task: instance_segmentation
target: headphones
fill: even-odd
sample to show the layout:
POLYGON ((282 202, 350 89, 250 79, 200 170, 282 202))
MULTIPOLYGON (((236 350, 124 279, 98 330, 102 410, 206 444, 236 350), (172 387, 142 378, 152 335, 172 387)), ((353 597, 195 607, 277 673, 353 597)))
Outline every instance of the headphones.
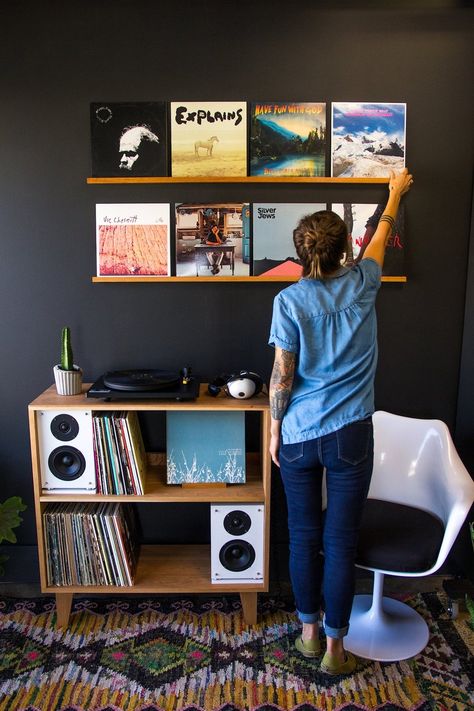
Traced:
POLYGON ((249 371, 243 370, 236 374, 229 375, 223 374, 213 380, 208 386, 208 390, 209 394, 215 397, 220 393, 222 389, 230 396, 239 399, 248 399, 260 393, 264 384, 262 378, 256 373, 249 371))

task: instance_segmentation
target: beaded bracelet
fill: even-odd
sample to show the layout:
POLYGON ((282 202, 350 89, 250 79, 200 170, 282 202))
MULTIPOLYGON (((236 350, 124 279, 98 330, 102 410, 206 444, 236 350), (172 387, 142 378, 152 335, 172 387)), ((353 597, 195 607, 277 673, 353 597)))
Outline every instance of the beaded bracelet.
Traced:
POLYGON ((395 221, 390 215, 384 214, 380 217, 379 223, 380 222, 384 221, 389 223, 392 228, 394 227, 395 221))

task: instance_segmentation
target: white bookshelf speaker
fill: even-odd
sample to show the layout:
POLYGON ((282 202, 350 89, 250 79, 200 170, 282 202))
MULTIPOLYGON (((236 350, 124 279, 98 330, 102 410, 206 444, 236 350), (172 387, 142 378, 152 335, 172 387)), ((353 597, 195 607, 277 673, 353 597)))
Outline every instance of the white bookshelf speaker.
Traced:
POLYGON ((264 504, 222 504, 211 504, 211 583, 263 582, 264 554, 264 504))
POLYGON ((92 412, 84 410, 62 411, 46 411, 36 412, 39 450, 39 458, 42 486, 43 491, 59 493, 96 493, 96 478, 93 439, 93 431, 92 412))

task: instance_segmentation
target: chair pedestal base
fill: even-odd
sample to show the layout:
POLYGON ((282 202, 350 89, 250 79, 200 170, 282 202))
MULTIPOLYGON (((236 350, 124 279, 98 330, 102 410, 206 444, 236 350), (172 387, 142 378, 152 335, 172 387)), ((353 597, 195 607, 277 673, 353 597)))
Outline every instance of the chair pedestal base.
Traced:
POLYGON ((344 641, 345 648, 358 656, 371 660, 388 662, 404 660, 416 655, 424 649, 429 640, 429 630, 427 624, 417 612, 407 605, 391 598, 383 597, 379 606, 375 596, 367 595, 355 595, 350 620, 349 632, 344 641))

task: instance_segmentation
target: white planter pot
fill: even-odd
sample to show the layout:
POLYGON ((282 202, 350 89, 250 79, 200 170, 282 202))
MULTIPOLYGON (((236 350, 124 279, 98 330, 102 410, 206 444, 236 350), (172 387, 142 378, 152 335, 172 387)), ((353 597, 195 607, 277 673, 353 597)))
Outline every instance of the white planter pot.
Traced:
POLYGON ((74 365, 74 370, 70 371, 62 370, 60 365, 54 365, 53 370, 57 392, 60 395, 76 395, 82 393, 82 371, 78 366, 74 365))

